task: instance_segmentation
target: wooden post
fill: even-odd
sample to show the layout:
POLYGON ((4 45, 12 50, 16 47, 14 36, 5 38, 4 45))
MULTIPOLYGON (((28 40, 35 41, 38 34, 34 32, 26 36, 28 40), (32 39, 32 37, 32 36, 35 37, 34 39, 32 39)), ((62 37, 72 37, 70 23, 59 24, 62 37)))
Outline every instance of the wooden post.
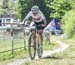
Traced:
POLYGON ((12 47, 12 55, 14 53, 14 49, 13 38, 13 32, 12 23, 11 26, 11 35, 12 47))
POLYGON ((26 52, 26 44, 25 36, 25 32, 24 28, 25 29, 23 25, 23 30, 24 38, 24 48, 26 52))

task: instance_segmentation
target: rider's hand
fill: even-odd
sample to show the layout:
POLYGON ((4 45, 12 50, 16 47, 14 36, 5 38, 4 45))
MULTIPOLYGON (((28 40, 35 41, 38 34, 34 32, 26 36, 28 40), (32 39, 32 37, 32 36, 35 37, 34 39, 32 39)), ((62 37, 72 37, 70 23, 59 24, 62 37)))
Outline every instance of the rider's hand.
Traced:
POLYGON ((30 25, 28 24, 24 24, 25 27, 28 27, 30 25))
POLYGON ((22 24, 24 24, 24 22, 19 23, 22 24))

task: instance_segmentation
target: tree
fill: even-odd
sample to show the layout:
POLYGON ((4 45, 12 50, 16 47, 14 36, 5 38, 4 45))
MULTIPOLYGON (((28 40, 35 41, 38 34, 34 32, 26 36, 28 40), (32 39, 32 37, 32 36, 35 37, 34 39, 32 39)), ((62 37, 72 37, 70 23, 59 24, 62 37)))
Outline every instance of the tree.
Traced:
POLYGON ((8 10, 7 14, 12 15, 16 16, 14 17, 17 18, 17 11, 18 13, 17 8, 18 4, 18 0, 14 1, 13 0, 9 0, 8 3, 8 5, 7 12, 8 10))
POLYGON ((64 26, 64 31, 68 36, 69 38, 74 36, 75 34, 75 10, 71 10, 67 12, 66 13, 63 18, 63 23, 64 21, 63 28, 64 26))
POLYGON ((71 3, 69 3, 69 0, 54 0, 46 5, 52 10, 50 14, 50 17, 60 19, 58 20, 62 19, 65 13, 66 12, 72 9, 71 3))
POLYGON ((0 3, 0 17, 4 14, 4 10, 2 6, 3 6, 3 0, 1 0, 0 3))
POLYGON ((0 15, 4 17, 5 16, 14 14, 16 17, 16 11, 17 13, 16 9, 18 4, 17 2, 19 0, 15 0, 17 1, 15 3, 13 0, 1 0, 0 3, 0 15))
POLYGON ((17 9, 16 7, 18 17, 22 19, 20 20, 23 20, 25 16, 26 16, 30 9, 32 4, 30 4, 30 1, 32 0, 18 0, 18 4, 17 9))

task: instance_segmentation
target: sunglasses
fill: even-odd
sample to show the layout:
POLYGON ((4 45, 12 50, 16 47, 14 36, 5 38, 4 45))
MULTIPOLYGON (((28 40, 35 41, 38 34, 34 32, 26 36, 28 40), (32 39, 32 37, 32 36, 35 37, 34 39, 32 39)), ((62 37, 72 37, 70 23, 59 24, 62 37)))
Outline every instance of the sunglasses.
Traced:
POLYGON ((36 14, 38 13, 34 13, 32 14, 36 14))

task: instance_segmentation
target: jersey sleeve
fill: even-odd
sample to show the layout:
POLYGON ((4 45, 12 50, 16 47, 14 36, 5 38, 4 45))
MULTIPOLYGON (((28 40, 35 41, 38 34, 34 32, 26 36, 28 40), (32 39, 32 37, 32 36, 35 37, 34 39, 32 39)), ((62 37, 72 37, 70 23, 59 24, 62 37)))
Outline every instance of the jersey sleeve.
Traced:
POLYGON ((31 15, 31 11, 30 11, 25 18, 27 21, 29 19, 31 15))
POLYGON ((46 19, 43 13, 40 11, 40 12, 42 19, 46 19))

